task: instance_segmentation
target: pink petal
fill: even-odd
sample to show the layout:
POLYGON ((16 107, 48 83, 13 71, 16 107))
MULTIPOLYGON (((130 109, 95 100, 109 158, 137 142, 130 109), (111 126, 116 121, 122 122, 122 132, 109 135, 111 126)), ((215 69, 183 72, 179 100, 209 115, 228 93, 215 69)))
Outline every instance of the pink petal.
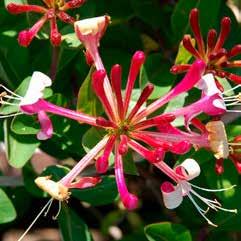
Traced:
POLYGON ((38 114, 38 119, 40 123, 41 127, 41 130, 38 132, 37 137, 40 140, 45 140, 51 138, 53 133, 53 128, 52 123, 50 119, 44 111, 39 111, 38 114))
POLYGON ((101 178, 97 177, 83 177, 78 180, 79 181, 74 182, 67 186, 70 188, 74 188, 81 189, 93 187, 99 183, 101 182, 101 178))
POLYGON ((182 189, 180 185, 174 186, 172 183, 168 182, 164 182, 161 186, 160 188, 163 196, 163 199, 165 207, 169 209, 174 209, 180 205, 182 203, 183 199, 182 193, 182 189))

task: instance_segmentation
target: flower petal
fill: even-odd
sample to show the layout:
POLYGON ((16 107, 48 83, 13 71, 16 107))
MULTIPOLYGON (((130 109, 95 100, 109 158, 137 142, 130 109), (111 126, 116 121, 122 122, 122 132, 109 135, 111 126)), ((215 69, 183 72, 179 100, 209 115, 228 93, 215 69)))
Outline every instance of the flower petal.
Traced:
POLYGON ((37 137, 40 140, 45 140, 51 138, 53 133, 53 128, 52 123, 50 119, 44 111, 39 111, 38 114, 38 119, 40 123, 41 127, 41 130, 38 132, 37 137))
POLYGON ((83 177, 81 178, 77 181, 72 183, 67 187, 70 188, 74 188, 81 189, 93 187, 99 183, 100 181, 101 183, 101 178, 97 177, 83 177))
POLYGON ((186 172, 187 176, 187 180, 191 180, 200 175, 201 170, 199 164, 193 159, 189 158, 185 160, 180 166, 184 168, 186 172))
POLYGON ((215 94, 221 94, 221 91, 218 89, 216 84, 215 81, 213 74, 209 73, 210 74, 207 74, 203 76, 202 76, 201 80, 197 83, 196 87, 202 90, 205 95, 210 96, 214 95, 215 94))
POLYGON ((30 105, 36 103, 39 99, 43 97, 43 90, 47 87, 51 86, 52 82, 50 78, 46 75, 40 72, 36 71, 35 71, 32 76, 30 81, 29 86, 25 95, 21 101, 20 104, 20 106, 26 105, 30 105))
POLYGON ((161 186, 160 188, 163 196, 163 199, 165 207, 169 209, 174 209, 180 205, 182 203, 183 199, 182 193, 182 189, 180 185, 174 186, 172 183, 168 182, 164 182, 161 186))

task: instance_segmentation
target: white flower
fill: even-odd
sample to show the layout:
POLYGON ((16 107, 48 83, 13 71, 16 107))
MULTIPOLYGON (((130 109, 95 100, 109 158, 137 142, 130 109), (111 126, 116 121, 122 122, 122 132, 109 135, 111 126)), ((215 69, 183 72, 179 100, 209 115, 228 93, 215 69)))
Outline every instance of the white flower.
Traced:
POLYGON ((35 103, 40 99, 43 97, 43 92, 45 88, 51 86, 52 82, 50 78, 46 75, 40 72, 36 71, 35 71, 32 76, 26 93, 25 95, 21 100, 19 106, 30 105, 35 103))

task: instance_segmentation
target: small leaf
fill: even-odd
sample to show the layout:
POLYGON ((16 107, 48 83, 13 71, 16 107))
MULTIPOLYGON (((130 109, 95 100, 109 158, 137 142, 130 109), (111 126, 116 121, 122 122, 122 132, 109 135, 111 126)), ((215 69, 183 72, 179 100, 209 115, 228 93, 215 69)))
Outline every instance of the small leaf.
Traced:
POLYGON ((33 116, 23 115, 19 115, 14 118, 11 124, 11 130, 15 133, 19 135, 35 135, 39 132, 40 128, 40 126, 39 124, 33 116))
POLYGON ((192 241, 192 237, 191 236, 190 231, 183 226, 179 224, 173 224, 169 222, 163 222, 161 223, 151 224, 145 227, 145 232, 146 236, 149 241, 192 241))
POLYGON ((91 188, 81 189, 72 189, 72 192, 71 190, 73 196, 94 206, 104 205, 107 204, 111 203, 116 200, 118 196, 118 192, 116 186, 115 178, 112 176, 105 176, 100 183, 95 186, 91 188))
POLYGON ((75 32, 72 26, 68 26, 64 27, 61 31, 62 35, 62 47, 67 48, 71 48, 75 49, 76 48, 80 48, 82 44, 75 33, 75 32))
POLYGON ((6 223, 13 221, 16 217, 16 212, 14 207, 11 201, 2 189, 0 189, 0 222, 1 224, 6 223))
POLYGON ((10 3, 22 4, 26 4, 28 2, 25 0, 4 0, 5 7, 10 3))
POLYGON ((93 91, 91 83, 91 77, 94 70, 94 67, 92 67, 89 72, 86 78, 82 84, 79 90, 77 104, 77 110, 85 113, 91 115, 96 116, 102 113, 102 108, 100 103, 97 97, 93 91))
POLYGON ((68 208, 66 204, 62 203, 62 206, 60 214, 58 217, 58 222, 61 230, 63 241, 90 241, 92 240, 89 230, 88 232, 88 227, 84 221, 72 210, 68 208))
POLYGON ((7 155, 9 162, 10 165, 16 168, 20 168, 23 167, 33 154, 36 148, 40 145, 40 141, 37 140, 34 136, 30 135, 18 135, 12 132, 9 127, 7 123, 7 120, 5 120, 4 125, 4 133, 5 143, 7 150, 7 155))
MULTIPOLYGON (((175 60, 175 64, 188 64, 189 60, 193 57, 192 56, 189 51, 187 51, 185 47, 183 45, 182 40, 179 45, 179 47, 177 55, 175 60)), ((195 46, 195 39, 193 38, 191 38, 191 43, 192 41, 193 46, 195 46)))

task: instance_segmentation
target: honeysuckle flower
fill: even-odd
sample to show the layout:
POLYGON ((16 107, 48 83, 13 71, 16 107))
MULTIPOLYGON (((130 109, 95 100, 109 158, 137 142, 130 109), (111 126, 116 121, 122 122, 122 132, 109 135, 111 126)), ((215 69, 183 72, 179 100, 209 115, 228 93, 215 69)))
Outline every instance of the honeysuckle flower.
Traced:
POLYGON ((74 24, 75 19, 65 12, 70 9, 77 8, 84 4, 85 0, 71 0, 67 1, 63 0, 59 1, 60 0, 43 0, 44 6, 26 4, 10 3, 7 5, 7 9, 10 13, 14 14, 18 14, 30 12, 38 13, 43 15, 30 29, 21 31, 18 36, 18 41, 21 46, 27 47, 38 33, 45 23, 49 20, 50 26, 50 40, 53 46, 57 46, 61 44, 61 34, 58 29, 57 22, 57 18, 63 22, 70 24, 74 24))
MULTIPOLYGON (((181 140, 177 138, 182 135, 176 136, 167 132, 163 132, 161 141, 157 141, 151 136, 143 139, 140 134, 151 127, 156 127, 166 123, 170 123, 174 120, 173 115, 165 114, 157 118, 153 117, 148 119, 148 115, 161 107, 170 100, 180 94, 192 88, 201 78, 205 65, 202 61, 197 61, 192 67, 183 80, 172 90, 159 100, 155 101, 153 106, 149 112, 148 106, 143 110, 148 112, 144 115, 142 111, 143 106, 146 102, 153 90, 153 86, 149 84, 144 88, 134 107, 130 107, 130 99, 135 80, 144 61, 145 57, 144 52, 138 51, 133 55, 124 96, 121 91, 121 74, 122 70, 120 65, 114 65, 111 70, 110 82, 106 74, 105 70, 98 70, 92 74, 92 87, 103 106, 108 119, 101 117, 96 118, 96 125, 106 130, 106 134, 101 141, 86 154, 60 182, 64 185, 73 182, 80 172, 94 159, 96 159, 96 168, 98 173, 105 173, 109 165, 108 160, 112 152, 114 152, 115 158, 115 173, 116 181, 121 200, 127 209, 133 209, 137 207, 138 201, 137 197, 133 194, 129 192, 125 182, 123 164, 123 157, 127 152, 129 148, 137 152, 151 163, 163 161, 166 151, 170 151, 174 153, 186 153, 191 147, 189 141, 196 141, 196 144, 202 141, 196 135, 195 137, 190 134, 183 135, 181 140), (108 99, 105 88, 107 82, 111 90, 112 96, 108 99), (135 119, 140 114, 142 114, 141 118, 135 119)), ((169 167, 163 163, 162 167, 165 173, 168 173, 169 167)), ((208 146, 208 139, 205 140, 207 144, 208 146)))
POLYGON ((170 182, 164 182, 160 187, 163 197, 164 205, 169 209, 174 209, 178 207, 183 201, 183 197, 187 196, 193 204, 203 218, 211 225, 217 227, 217 225, 212 222, 207 218, 206 214, 210 208, 216 211, 220 210, 230 212, 237 213, 237 209, 230 209, 222 208, 221 204, 215 199, 213 200, 202 196, 195 190, 197 189, 208 192, 218 192, 228 190, 235 186, 232 186, 228 188, 220 189, 208 189, 197 186, 188 182, 199 176, 200 172, 201 172, 199 164, 193 159, 186 159, 183 163, 175 168, 174 173, 175 178, 174 181, 178 184, 175 186, 170 182), (206 210, 198 204, 195 199, 197 199, 202 202, 207 206, 206 210))
MULTIPOLYGON (((196 49, 194 46, 190 35, 185 35, 182 41, 183 45, 188 52, 196 59, 202 59, 206 64, 206 73, 212 73, 216 76, 225 77, 239 84, 241 83, 241 76, 228 72, 223 69, 228 68, 239 68, 241 65, 241 60, 233 60, 231 59, 241 53, 241 44, 236 45, 230 50, 224 49, 224 44, 228 36, 230 29, 231 21, 229 17, 224 17, 221 21, 221 29, 218 37, 215 29, 209 30, 207 37, 207 41, 205 45, 205 43, 200 29, 199 22, 199 12, 196 8, 191 10, 189 17, 191 28, 197 45, 196 49)), ((171 72, 175 74, 186 72, 190 68, 191 64, 183 64, 179 65, 175 65, 171 68, 171 72)), ((217 80, 217 85, 221 90, 222 88, 221 84, 217 80)))
POLYGON ((46 75, 37 71, 33 73, 29 85, 25 95, 21 96, 13 92, 2 85, 1 86, 4 90, 0 95, 0 104, 13 106, 17 106, 19 110, 15 113, 12 113, 8 115, 0 115, 0 118, 15 116, 21 114, 32 115, 37 114, 38 120, 40 123, 41 129, 39 133, 37 134, 37 138, 41 140, 45 140, 52 137, 53 132, 53 128, 52 123, 50 119, 46 113, 51 113, 57 115, 63 116, 71 119, 78 120, 82 122, 96 126, 96 118, 89 116, 85 114, 57 106, 43 99, 43 92, 45 88, 51 86, 52 82, 50 78, 46 75))
POLYGON ((53 219, 57 219, 58 216, 61 210, 61 202, 64 202, 63 201, 67 202, 71 194, 70 189, 81 189, 90 188, 98 184, 101 180, 99 177, 83 177, 78 179, 80 180, 70 183, 65 183, 65 185, 60 182, 56 182, 52 180, 51 181, 51 176, 42 176, 44 177, 39 177, 35 179, 35 181, 36 185, 51 196, 51 198, 41 210, 33 221, 17 241, 21 241, 43 213, 45 217, 48 213, 54 200, 60 201, 59 202, 59 209, 57 213, 53 218, 53 219))

